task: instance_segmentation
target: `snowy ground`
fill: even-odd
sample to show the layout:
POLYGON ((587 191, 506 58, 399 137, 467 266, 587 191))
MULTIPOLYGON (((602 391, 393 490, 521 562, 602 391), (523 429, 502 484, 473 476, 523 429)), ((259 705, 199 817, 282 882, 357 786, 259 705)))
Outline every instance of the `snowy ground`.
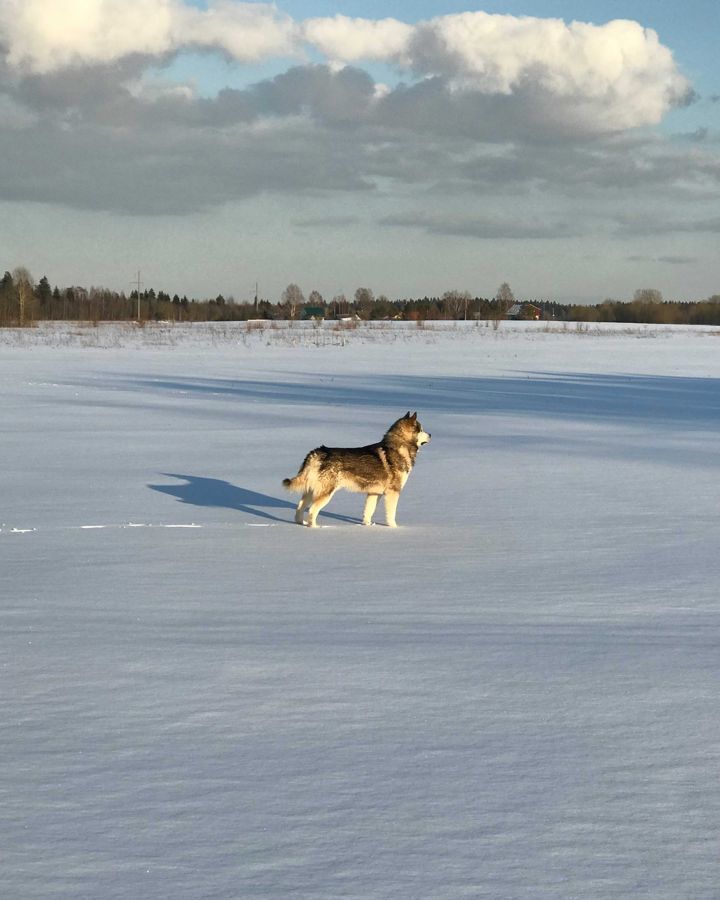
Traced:
POLYGON ((2 664, 1 891, 10 900, 218 900, 297 897, 303 900, 613 898, 716 900, 720 895, 720 478, 720 336, 712 330, 571 328, 464 326, 245 330, 245 326, 50 328, 0 333, 0 644, 2 664), (362 498, 336 496, 313 531, 292 525, 292 499, 279 486, 313 445, 368 443, 410 408, 432 435, 399 503, 399 530, 358 527, 362 498))

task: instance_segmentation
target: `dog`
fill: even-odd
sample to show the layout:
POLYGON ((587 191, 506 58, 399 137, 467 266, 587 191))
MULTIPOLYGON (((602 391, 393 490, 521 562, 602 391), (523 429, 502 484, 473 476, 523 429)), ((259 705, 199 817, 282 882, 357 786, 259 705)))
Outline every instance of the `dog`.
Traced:
POLYGON ((419 448, 430 441, 431 435, 424 431, 417 419, 417 413, 408 413, 391 426, 379 443, 357 448, 330 448, 323 445, 308 453, 297 475, 283 480, 284 488, 302 494, 295 513, 295 523, 316 528, 317 515, 327 504, 338 489, 367 494, 361 524, 371 525, 379 496, 384 496, 386 525, 392 528, 397 527, 396 512, 399 496, 414 465, 419 448), (307 510, 307 524, 304 518, 307 510))

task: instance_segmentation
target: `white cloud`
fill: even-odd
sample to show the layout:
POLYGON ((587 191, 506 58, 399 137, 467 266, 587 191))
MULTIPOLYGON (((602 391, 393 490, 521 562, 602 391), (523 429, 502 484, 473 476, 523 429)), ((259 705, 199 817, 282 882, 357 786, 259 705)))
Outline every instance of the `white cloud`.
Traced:
POLYGON ((133 53, 163 54, 172 48, 173 22, 179 6, 173 0, 0 0, 0 29, 8 49, 7 60, 12 67, 36 73, 45 73, 68 66, 114 61, 133 53))
POLYGON ((418 25, 408 47, 406 64, 419 74, 444 77, 455 90, 501 95, 526 94, 555 98, 600 132, 658 123, 672 105, 682 102, 689 92, 689 83, 678 70, 669 49, 660 44, 656 33, 632 21, 616 20, 600 26, 576 22, 568 24, 558 19, 543 19, 471 12, 432 19, 418 25))
POLYGON ((0 0, 0 41, 6 45, 8 65, 20 71, 41 74, 67 67, 111 63, 133 54, 159 56, 188 47, 216 48, 243 62, 251 62, 270 57, 297 53, 296 25, 289 17, 281 14, 273 4, 232 2, 228 0, 213 0, 205 11, 190 6, 180 0, 0 0))
POLYGON ((691 86, 675 66, 671 51, 660 43, 656 33, 632 21, 616 20, 603 25, 476 12, 448 15, 410 25, 392 18, 374 20, 342 16, 309 19, 299 24, 270 4, 214 0, 203 10, 179 0, 0 0, 0 40, 6 47, 9 66, 31 73, 48 73, 64 67, 111 63, 133 54, 159 56, 189 47, 214 48, 243 63, 301 54, 308 43, 332 61, 385 60, 417 75, 439 77, 450 91, 491 96, 531 96, 559 101, 564 118, 574 119, 596 133, 658 123, 670 107, 687 97, 691 86))
POLYGON ((376 60, 398 62, 403 58, 408 44, 414 32, 414 27, 394 19, 373 20, 337 15, 331 18, 317 18, 305 20, 302 24, 302 35, 306 41, 314 46, 328 58, 345 62, 354 62, 362 60, 376 60))
POLYGON ((670 50, 661 44, 656 33, 633 21, 615 20, 603 25, 473 12, 443 16, 412 25, 390 18, 374 20, 339 15, 296 22, 273 4, 212 0, 204 10, 180 0, 0 0, 0 45, 6 46, 8 63, 13 69, 38 74, 53 72, 64 67, 112 63, 135 53, 157 57, 191 47, 216 49, 241 62, 302 55, 309 44, 332 62, 385 61, 420 77, 435 77, 448 93, 520 99, 525 107, 546 108, 548 117, 562 125, 576 123, 585 131, 602 133, 658 123, 671 107, 690 96, 690 85, 677 68, 670 50))
MULTIPOLYGON (((710 143, 674 148, 659 135, 611 133, 656 121, 689 87, 655 34, 630 21, 602 26, 472 13, 443 17, 411 26, 392 19, 373 21, 338 16, 297 23, 270 4, 215 0, 204 10, 181 0, 0 0, 0 73, 7 76, 0 103, 8 128, 0 131, 0 197, 41 200, 76 206, 154 212, 185 212, 264 192, 360 191, 366 194, 423 189, 435 204, 444 191, 459 197, 537 192, 560 196, 611 197, 615 208, 629 190, 703 203, 715 202, 720 190, 720 167, 710 143), (300 65, 244 88, 227 88, 210 98, 170 79, 170 68, 151 78, 155 57, 192 47, 214 48, 241 60, 302 53, 310 42, 329 58, 328 64, 300 65), (418 77, 387 87, 344 61, 371 57, 404 67, 418 77)), ((545 222, 442 215, 393 221, 432 233, 529 238, 567 234, 563 210, 545 222)))
POLYGON ((177 15, 178 24, 176 38, 178 48, 195 45, 199 47, 220 49, 239 62, 255 62, 263 59, 299 55, 297 25, 290 17, 279 12, 274 4, 233 2, 233 0, 213 0, 205 10, 183 8, 177 15))
POLYGON ((678 70, 670 50, 661 44, 656 33, 633 21, 615 20, 603 25, 548 19, 490 14, 479 11, 439 17, 411 26, 393 19, 375 21, 342 16, 309 20, 302 24, 303 38, 331 59, 344 61, 383 60, 420 76, 440 78, 451 92, 548 98, 561 104, 558 118, 578 120, 586 130, 605 132, 658 123, 671 107, 684 101, 690 94, 690 84, 678 70))
POLYGON ((483 12, 469 12, 434 19, 418 25, 408 52, 409 64, 422 73, 448 76, 471 84, 478 89, 490 93, 511 93, 530 75, 555 93, 564 94, 581 91, 591 96, 603 93, 609 84, 617 83, 633 71, 672 65, 672 58, 668 50, 659 46, 655 33, 644 29, 636 22, 617 20, 601 26, 575 22, 568 25, 562 20, 487 14, 483 12))

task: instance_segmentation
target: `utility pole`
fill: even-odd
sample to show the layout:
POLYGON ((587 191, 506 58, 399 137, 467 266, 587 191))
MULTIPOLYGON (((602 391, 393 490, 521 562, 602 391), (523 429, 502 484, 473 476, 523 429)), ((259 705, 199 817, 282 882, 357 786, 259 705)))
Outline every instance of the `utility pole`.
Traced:
POLYGON ((137 277, 131 284, 136 285, 137 299, 137 320, 140 321, 140 293, 141 287, 143 283, 141 280, 141 273, 139 269, 137 273, 137 277))

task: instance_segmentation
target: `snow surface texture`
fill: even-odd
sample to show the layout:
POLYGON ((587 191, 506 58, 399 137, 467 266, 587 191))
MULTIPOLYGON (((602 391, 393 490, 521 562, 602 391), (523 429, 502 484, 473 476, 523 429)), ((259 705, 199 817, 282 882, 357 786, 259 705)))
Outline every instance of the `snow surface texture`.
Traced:
POLYGON ((427 327, 248 329, 244 326, 49 328, 0 333, 2 745, 1 895, 14 900, 190 900, 224 898, 449 898, 631 898, 714 900, 720 895, 720 526, 719 522, 720 336, 711 329, 546 329, 544 325, 427 327), (292 525, 293 500, 280 485, 316 444, 355 445, 372 441, 409 408, 432 434, 399 502, 397 530, 359 527, 362 497, 339 493, 320 517, 318 531, 292 525))

